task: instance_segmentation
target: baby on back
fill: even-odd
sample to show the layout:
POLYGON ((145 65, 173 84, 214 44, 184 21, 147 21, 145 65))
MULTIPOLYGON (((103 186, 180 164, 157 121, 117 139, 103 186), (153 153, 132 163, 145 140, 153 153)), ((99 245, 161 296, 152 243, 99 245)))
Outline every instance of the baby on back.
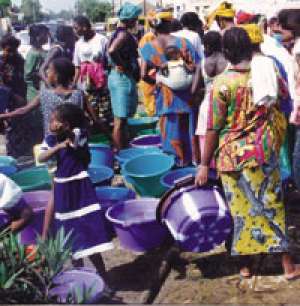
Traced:
POLYGON ((185 90, 189 88, 192 84, 193 79, 193 75, 195 71, 195 66, 192 67, 186 63, 179 48, 175 46, 171 45, 165 48, 165 56, 167 61, 165 65, 161 66, 157 75, 156 80, 158 84, 160 83, 167 86, 173 90, 185 90))

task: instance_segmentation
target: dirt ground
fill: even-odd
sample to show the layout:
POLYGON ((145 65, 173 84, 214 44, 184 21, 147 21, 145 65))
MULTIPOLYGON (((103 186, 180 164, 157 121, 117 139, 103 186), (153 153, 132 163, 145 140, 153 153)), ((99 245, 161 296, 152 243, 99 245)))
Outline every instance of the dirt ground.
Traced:
MULTIPOLYGON (((144 254, 135 254, 129 251, 122 249, 117 239, 115 239, 115 249, 103 254, 111 281, 117 292, 113 300, 104 300, 103 303, 118 304, 142 304, 151 296, 151 302, 158 304, 229 304, 235 305, 240 304, 267 305, 272 304, 277 305, 300 304, 300 279, 288 283, 282 276, 280 261, 280 256, 273 256, 259 257, 255 259, 255 264, 259 277, 254 277, 249 280, 241 280, 239 276, 238 262, 236 258, 229 256, 223 246, 212 252, 203 254, 182 253, 171 262, 171 269, 167 271, 166 278, 161 284, 159 275, 164 252, 157 250, 144 254)), ((288 209, 289 232, 291 239, 291 249, 296 261, 300 264, 300 202, 299 207, 295 206, 288 209)), ((0 154, 5 154, 4 138, 0 138, 0 154)), ((121 177, 117 177, 114 183, 118 185, 122 183, 121 177)), ((90 266, 89 262, 85 263, 90 266)))

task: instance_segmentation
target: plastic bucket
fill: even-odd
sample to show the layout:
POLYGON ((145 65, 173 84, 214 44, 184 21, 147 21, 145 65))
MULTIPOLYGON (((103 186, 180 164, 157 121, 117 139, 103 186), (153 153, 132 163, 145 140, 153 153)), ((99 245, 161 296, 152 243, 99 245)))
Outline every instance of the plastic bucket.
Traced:
POLYGON ((159 135, 161 134, 159 129, 146 129, 144 130, 140 130, 142 131, 138 132, 137 136, 150 135, 159 135))
POLYGON ((34 217, 31 223, 21 231, 20 235, 21 239, 21 243, 27 245, 32 244, 36 244, 37 235, 41 235, 43 227, 45 211, 50 197, 51 195, 51 191, 37 191, 33 192, 28 192, 24 193, 24 199, 26 202, 33 210, 34 217))
POLYGON ((132 184, 137 193, 141 196, 148 197, 160 197, 165 190, 164 186, 161 185, 160 180, 162 176, 166 173, 173 167, 174 163, 174 158, 165 154, 145 154, 147 155, 140 156, 130 160, 125 163, 122 172, 124 175, 129 177, 132 184))
MULTIPOLYGON (((106 186, 102 187, 97 187, 96 190, 97 197, 101 206, 105 214, 109 208, 118 204, 120 204, 128 200, 135 199, 136 195, 134 191, 130 189, 123 187, 115 187, 106 186)), ((107 227, 108 231, 113 235, 114 235, 114 230, 112 225, 106 218, 107 227)))
POLYGON ((188 168, 184 168, 173 170, 167 173, 163 176, 162 176, 160 181, 163 186, 168 189, 169 189, 175 186, 175 182, 180 179, 181 179, 186 176, 190 175, 195 176, 197 169, 194 167, 186 167, 188 168))
POLYGON ((11 176, 17 172, 17 168, 15 166, 9 165, 1 165, 0 163, 0 173, 1 173, 7 176, 11 176))
POLYGON ((0 166, 16 166, 17 164, 17 162, 13 157, 9 156, 0 156, 0 166))
POLYGON ((151 147, 146 149, 140 148, 132 148, 126 149, 119 151, 117 155, 115 155, 116 160, 122 165, 127 161, 139 156, 141 156, 147 154, 158 153, 162 153, 162 152, 159 148, 153 147, 151 147))
POLYGON ((206 252, 211 250, 225 241, 229 236, 232 231, 232 221, 230 213, 222 195, 220 188, 213 185, 209 185, 199 188, 194 186, 194 182, 185 187, 177 185, 163 197, 159 205, 158 213, 158 217, 168 228, 174 239, 183 251, 190 252, 206 252))
POLYGON ((159 135, 145 135, 134 138, 130 143, 130 145, 135 148, 139 148, 148 149, 146 148, 156 147, 160 148, 161 146, 161 136, 159 135))
POLYGON ((89 143, 92 144, 103 144, 110 145, 110 141, 108 137, 106 135, 102 134, 94 134, 96 135, 91 135, 89 138, 89 143))
POLYGON ((156 130, 156 126, 158 121, 158 117, 142 117, 138 118, 130 118, 128 119, 128 123, 129 133, 131 138, 136 137, 138 133, 142 130, 149 129, 156 130))
POLYGON ((168 232, 164 226, 157 222, 155 214, 158 203, 157 199, 143 198, 145 199, 133 200, 127 201, 121 204, 116 205, 109 208, 106 214, 107 219, 112 223, 123 248, 131 250, 135 252, 144 252, 153 249, 162 245, 168 236, 168 232))
POLYGON ((106 186, 111 184, 111 181, 114 175, 114 173, 112 169, 108 167, 102 166, 98 167, 90 167, 88 170, 89 175, 92 182, 94 186, 106 186))
POLYGON ((100 144, 89 144, 89 147, 91 155, 91 159, 90 166, 94 168, 95 167, 105 166, 108 167, 113 168, 113 153, 111 147, 108 145, 102 144, 98 143, 100 144))
POLYGON ((30 191, 39 190, 51 189, 51 179, 47 170, 47 168, 43 167, 34 167, 26 170, 21 171, 11 176, 11 178, 15 181, 17 185, 19 185, 24 192, 30 191))
POLYGON ((72 302, 77 304, 81 302, 80 300, 77 300, 76 292, 80 292, 80 296, 87 296, 88 298, 85 302, 88 304, 94 304, 100 301, 102 297, 105 285, 103 280, 94 270, 86 268, 78 268, 75 269, 64 271, 57 275, 53 280, 54 287, 49 292, 49 297, 56 297, 59 303, 68 303, 68 298, 72 297, 71 298, 72 302))

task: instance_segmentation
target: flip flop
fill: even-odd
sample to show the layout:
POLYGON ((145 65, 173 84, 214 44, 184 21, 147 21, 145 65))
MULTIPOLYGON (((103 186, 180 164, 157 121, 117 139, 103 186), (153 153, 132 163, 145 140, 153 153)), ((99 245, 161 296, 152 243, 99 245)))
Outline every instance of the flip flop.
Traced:
POLYGON ((292 281, 296 280, 300 278, 300 264, 295 264, 294 267, 295 265, 295 270, 298 270, 298 271, 295 276, 294 272, 295 274, 295 271, 292 273, 288 274, 284 274, 285 279, 288 281, 292 281))

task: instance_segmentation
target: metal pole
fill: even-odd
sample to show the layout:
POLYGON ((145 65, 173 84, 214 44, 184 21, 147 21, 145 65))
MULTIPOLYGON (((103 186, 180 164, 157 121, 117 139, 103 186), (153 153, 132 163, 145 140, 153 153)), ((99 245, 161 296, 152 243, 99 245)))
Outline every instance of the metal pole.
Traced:
POLYGON ((148 15, 147 14, 147 4, 146 0, 143 0, 143 4, 144 16, 148 15))

